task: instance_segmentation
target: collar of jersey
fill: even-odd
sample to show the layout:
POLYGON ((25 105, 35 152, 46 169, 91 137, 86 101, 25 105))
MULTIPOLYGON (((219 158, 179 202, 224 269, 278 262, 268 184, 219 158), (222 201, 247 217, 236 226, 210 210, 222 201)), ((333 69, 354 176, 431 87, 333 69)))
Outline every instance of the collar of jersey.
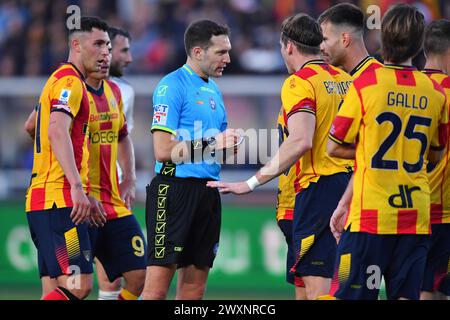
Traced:
POLYGON ((367 61, 368 61, 373 58, 373 57, 369 55, 367 56, 358 63, 349 73, 352 77, 367 61))
POLYGON ((442 70, 429 68, 426 68, 422 70, 424 73, 429 74, 435 74, 439 73, 440 74, 444 74, 444 72, 442 70))
POLYGON ((85 81, 85 78, 83 74, 72 62, 64 62, 66 63, 62 63, 62 65, 68 65, 72 66, 79 75, 82 80, 85 81))
POLYGON ((209 81, 204 79, 198 75, 198 74, 193 71, 193 69, 186 64, 184 64, 182 68, 183 69, 187 72, 190 74, 188 75, 194 76, 205 83, 208 83, 209 81))
POLYGON ((99 89, 97 90, 91 87, 90 85, 86 84, 87 90, 92 93, 98 96, 102 96, 104 91, 104 81, 101 81, 101 85, 99 89))
POLYGON ((305 62, 299 70, 305 67, 310 64, 325 64, 325 63, 323 59, 315 59, 313 60, 312 60, 305 62))
POLYGON ((409 66, 393 64, 384 64, 385 67, 389 68, 402 70, 413 71, 417 70, 417 68, 413 66, 409 66))

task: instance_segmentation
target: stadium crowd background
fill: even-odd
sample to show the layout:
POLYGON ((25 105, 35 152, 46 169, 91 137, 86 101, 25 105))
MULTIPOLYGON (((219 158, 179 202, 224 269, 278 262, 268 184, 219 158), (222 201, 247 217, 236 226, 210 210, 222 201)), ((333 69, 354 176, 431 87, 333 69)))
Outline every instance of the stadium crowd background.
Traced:
MULTIPOLYGON (((184 63, 185 55, 183 44, 183 33, 189 22, 201 17, 205 17, 228 24, 232 31, 232 62, 226 74, 256 73, 261 74, 286 73, 279 51, 278 41, 279 35, 279 26, 283 18, 295 12, 305 12, 315 17, 332 5, 343 1, 323 0, 319 1, 307 0, 179 0, 114 0, 80 0, 76 1, 54 0, 3 0, 0 5, 0 76, 26 76, 47 75, 58 63, 66 58, 67 50, 65 29, 66 9, 69 4, 79 5, 84 15, 95 15, 106 19, 109 23, 129 30, 133 38, 132 50, 134 62, 128 70, 129 74, 165 73, 184 63)), ((430 0, 414 1, 410 0, 402 2, 416 3, 428 20, 450 17, 450 2, 445 0, 430 0)), ((382 14, 390 4, 397 2, 393 0, 351 0, 363 9, 372 4, 380 5, 382 14)), ((375 30, 367 33, 366 42, 370 52, 375 55, 379 48, 379 33, 375 30)))

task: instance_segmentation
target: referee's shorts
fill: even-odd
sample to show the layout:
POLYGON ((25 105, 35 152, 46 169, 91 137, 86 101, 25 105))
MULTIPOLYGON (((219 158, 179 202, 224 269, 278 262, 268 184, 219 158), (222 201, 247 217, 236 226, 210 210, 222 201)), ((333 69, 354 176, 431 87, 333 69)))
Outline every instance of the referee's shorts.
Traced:
POLYGON ((220 195, 217 189, 207 187, 206 182, 212 179, 181 178, 157 175, 147 187, 146 210, 146 218, 148 249, 148 266, 157 265, 166 265, 175 264, 179 267, 194 265, 198 267, 212 267, 218 249, 221 223, 221 204, 220 195))

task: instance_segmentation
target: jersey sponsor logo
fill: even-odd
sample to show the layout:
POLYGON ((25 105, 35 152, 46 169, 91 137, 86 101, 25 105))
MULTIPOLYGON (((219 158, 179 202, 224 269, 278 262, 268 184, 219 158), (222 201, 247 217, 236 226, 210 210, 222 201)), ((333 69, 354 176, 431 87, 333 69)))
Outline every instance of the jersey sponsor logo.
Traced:
POLYGON ((73 83, 73 79, 72 78, 68 78, 66 82, 66 87, 71 87, 73 83))
POLYGON ((118 118, 119 117, 119 113, 101 113, 97 114, 91 114, 90 117, 89 121, 91 122, 98 121, 110 121, 118 118))
POLYGON ((98 132, 90 133, 90 142, 93 144, 99 144, 97 143, 104 144, 110 144, 117 141, 119 137, 117 133, 113 131, 100 131, 98 132))
POLYGON ((407 185, 399 185, 399 192, 400 193, 391 195, 388 200, 391 207, 398 208, 413 208, 413 203, 411 195, 414 191, 418 191, 422 189, 421 188, 417 186, 410 187, 407 185))
POLYGON ((158 104, 154 106, 154 112, 153 121, 152 125, 166 125, 167 121, 168 112, 169 110, 169 106, 164 104, 158 104))
POLYGON ((414 94, 410 95, 402 93, 388 92, 387 101, 388 106, 397 106, 407 108, 426 110, 428 104, 428 100, 426 96, 422 96, 418 97, 414 94))
POLYGON ((212 98, 210 98, 210 105, 212 110, 215 110, 216 108, 216 103, 214 99, 212 98))
POLYGON ((201 86, 200 89, 202 91, 208 92, 210 93, 215 94, 217 93, 213 90, 207 87, 203 86, 201 86))
POLYGON ((158 87, 157 91, 157 95, 158 97, 162 97, 165 96, 167 91, 168 87, 167 85, 163 85, 159 87, 158 87))

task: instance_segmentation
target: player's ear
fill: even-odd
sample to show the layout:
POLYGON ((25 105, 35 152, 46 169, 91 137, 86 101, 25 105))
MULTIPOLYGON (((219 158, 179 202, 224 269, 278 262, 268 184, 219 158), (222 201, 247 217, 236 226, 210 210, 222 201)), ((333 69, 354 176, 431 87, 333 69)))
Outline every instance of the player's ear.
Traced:
POLYGON ((70 50, 73 50, 78 53, 81 52, 81 42, 79 38, 71 38, 70 41, 69 46, 70 44, 70 50))
POLYGON ((192 48, 191 53, 192 57, 196 60, 201 60, 202 58, 203 53, 203 49, 202 48, 197 46, 197 47, 192 48))
POLYGON ((350 34, 346 32, 345 32, 341 34, 341 40, 344 47, 348 47, 350 45, 351 39, 350 34))

